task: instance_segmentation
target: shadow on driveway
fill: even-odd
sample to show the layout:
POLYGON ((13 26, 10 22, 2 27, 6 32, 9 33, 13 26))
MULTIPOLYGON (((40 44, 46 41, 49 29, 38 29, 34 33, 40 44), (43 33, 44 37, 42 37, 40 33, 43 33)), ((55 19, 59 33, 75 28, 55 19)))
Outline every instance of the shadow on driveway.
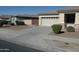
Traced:
POLYGON ((2 40, 0 40, 0 52, 44 52, 39 50, 38 50, 27 47, 26 47, 19 45, 9 42, 2 40))

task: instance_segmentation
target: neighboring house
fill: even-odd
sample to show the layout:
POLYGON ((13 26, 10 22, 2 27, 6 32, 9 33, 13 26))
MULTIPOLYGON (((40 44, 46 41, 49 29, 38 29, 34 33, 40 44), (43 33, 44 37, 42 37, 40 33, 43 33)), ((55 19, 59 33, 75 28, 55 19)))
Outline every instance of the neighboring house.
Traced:
POLYGON ((14 23, 16 26, 16 21, 22 21, 27 25, 37 25, 35 26, 39 25, 38 21, 39 23, 38 19, 39 20, 38 18, 40 18, 36 15, 14 15, 16 16, 10 15, 1 15, 0 18, 0 20, 5 20, 11 22, 9 23, 14 23))
POLYGON ((0 18, 0 20, 3 20, 10 21, 11 15, 1 15, 0 18))
POLYGON ((14 23, 16 25, 15 19, 13 17, 15 16, 11 15, 1 15, 0 17, 0 21, 8 21, 8 24, 14 23))
POLYGON ((50 26, 54 24, 62 24, 64 28, 67 26, 72 26, 76 28, 77 29, 79 29, 79 9, 68 9, 66 10, 61 10, 53 11, 45 13, 39 14, 39 25, 42 26, 50 26))
POLYGON ((17 15, 15 16, 14 16, 10 19, 14 20, 11 22, 15 23, 16 26, 15 20, 16 21, 23 21, 25 24, 30 25, 39 25, 38 21, 39 23, 38 19, 39 20, 38 18, 40 18, 36 15, 17 15))

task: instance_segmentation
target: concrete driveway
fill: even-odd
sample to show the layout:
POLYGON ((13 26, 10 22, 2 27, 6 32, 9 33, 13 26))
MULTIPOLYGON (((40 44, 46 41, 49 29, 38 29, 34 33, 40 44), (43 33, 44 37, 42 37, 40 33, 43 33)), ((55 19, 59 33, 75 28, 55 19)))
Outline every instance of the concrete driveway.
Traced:
POLYGON ((46 41, 45 43, 45 41, 48 37, 49 39, 48 34, 51 30, 51 28, 49 27, 42 27, 38 26, 40 27, 35 27, 28 29, 23 30, 18 32, 18 31, 9 30, 8 28, 8 30, 4 29, 0 29, 0 38, 7 41, 14 43, 19 44, 24 46, 33 48, 46 51, 52 51, 49 49, 49 45, 48 45, 46 41))
MULTIPOLYGON (((26 29, 18 32, 17 31, 7 30, 6 29, 0 29, 0 38, 2 38, 3 40, 9 41, 9 42, 16 43, 16 44, 22 45, 26 47, 30 47, 30 48, 38 49, 38 50, 42 50, 42 51, 53 51, 53 52, 57 52, 57 51, 60 52, 63 51, 64 53, 65 51, 79 51, 79 49, 75 50, 74 49, 63 49, 63 48, 60 48, 56 46, 56 44, 55 45, 53 40, 60 40, 59 42, 57 41, 59 44, 58 45, 60 44, 60 45, 64 45, 64 43, 61 43, 61 41, 60 38, 56 36, 51 36, 47 34, 50 33, 52 31, 50 27, 41 27, 40 25, 39 27, 33 27, 34 28, 26 29), (59 42, 60 42, 60 43, 59 42)), ((61 39, 63 39, 62 37, 61 39)))
POLYGON ((47 37, 48 33, 51 31, 50 28, 51 27, 34 27, 32 28, 23 30, 19 32, 10 30, 2 29, 0 29, 0 38, 2 38, 4 40, 18 44, 25 46, 26 46, 37 49, 44 50, 45 50, 46 49, 46 51, 48 46, 46 42, 44 41, 46 40, 42 40, 46 38, 44 37, 47 37), (45 49, 44 49, 44 48, 45 48, 45 49))

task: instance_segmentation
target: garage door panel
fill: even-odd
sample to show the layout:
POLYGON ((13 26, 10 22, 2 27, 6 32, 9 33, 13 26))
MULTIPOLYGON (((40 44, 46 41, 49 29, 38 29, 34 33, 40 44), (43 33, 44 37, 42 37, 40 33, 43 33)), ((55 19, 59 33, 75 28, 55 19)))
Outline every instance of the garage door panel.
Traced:
POLYGON ((59 20, 57 19, 42 19, 42 24, 40 25, 46 26, 50 26, 54 24, 58 24, 59 22, 59 20))
POLYGON ((47 20, 49 19, 42 19, 42 25, 51 25, 49 23, 51 22, 47 20))

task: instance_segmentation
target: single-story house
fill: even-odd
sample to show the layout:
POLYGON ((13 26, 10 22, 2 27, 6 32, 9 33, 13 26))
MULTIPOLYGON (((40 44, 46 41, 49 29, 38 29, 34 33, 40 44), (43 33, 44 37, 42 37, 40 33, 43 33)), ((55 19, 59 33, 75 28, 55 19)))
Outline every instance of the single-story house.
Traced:
POLYGON ((0 20, 3 20, 10 21, 10 19, 12 15, 1 15, 0 18, 0 20))
POLYGON ((43 13, 39 14, 39 25, 42 26, 50 26, 54 24, 62 24, 64 28, 67 26, 72 26, 78 29, 79 29, 79 9, 69 9, 65 10, 58 10, 45 13, 43 13))
POLYGON ((13 18, 15 18, 15 20, 22 21, 26 24, 29 25, 39 25, 38 21, 39 23, 39 19, 37 18, 40 18, 36 15, 17 15, 13 18))
POLYGON ((29 25, 33 25, 46 26, 50 26, 54 24, 60 24, 64 27, 62 28, 66 28, 68 26, 72 26, 76 28, 77 29, 79 29, 79 8, 73 8, 75 9, 71 8, 73 9, 68 9, 60 10, 52 11, 44 13, 41 13, 37 15, 25 15, 27 14, 22 15, 8 16, 0 16, 0 20, 7 20, 12 22, 10 23, 14 23, 16 26, 16 21, 22 21, 26 24, 29 25))
POLYGON ((11 17, 13 16, 9 15, 1 15, 0 18, 0 26, 3 22, 3 24, 8 25, 11 23, 11 17))
POLYGON ((35 26, 39 25, 38 21, 39 23, 38 19, 39 20, 38 18, 40 18, 36 15, 13 15, 15 16, 11 15, 1 15, 0 18, 0 20, 5 20, 11 22, 9 23, 14 23, 16 26, 16 21, 23 21, 25 24, 30 25, 37 25, 35 26))

